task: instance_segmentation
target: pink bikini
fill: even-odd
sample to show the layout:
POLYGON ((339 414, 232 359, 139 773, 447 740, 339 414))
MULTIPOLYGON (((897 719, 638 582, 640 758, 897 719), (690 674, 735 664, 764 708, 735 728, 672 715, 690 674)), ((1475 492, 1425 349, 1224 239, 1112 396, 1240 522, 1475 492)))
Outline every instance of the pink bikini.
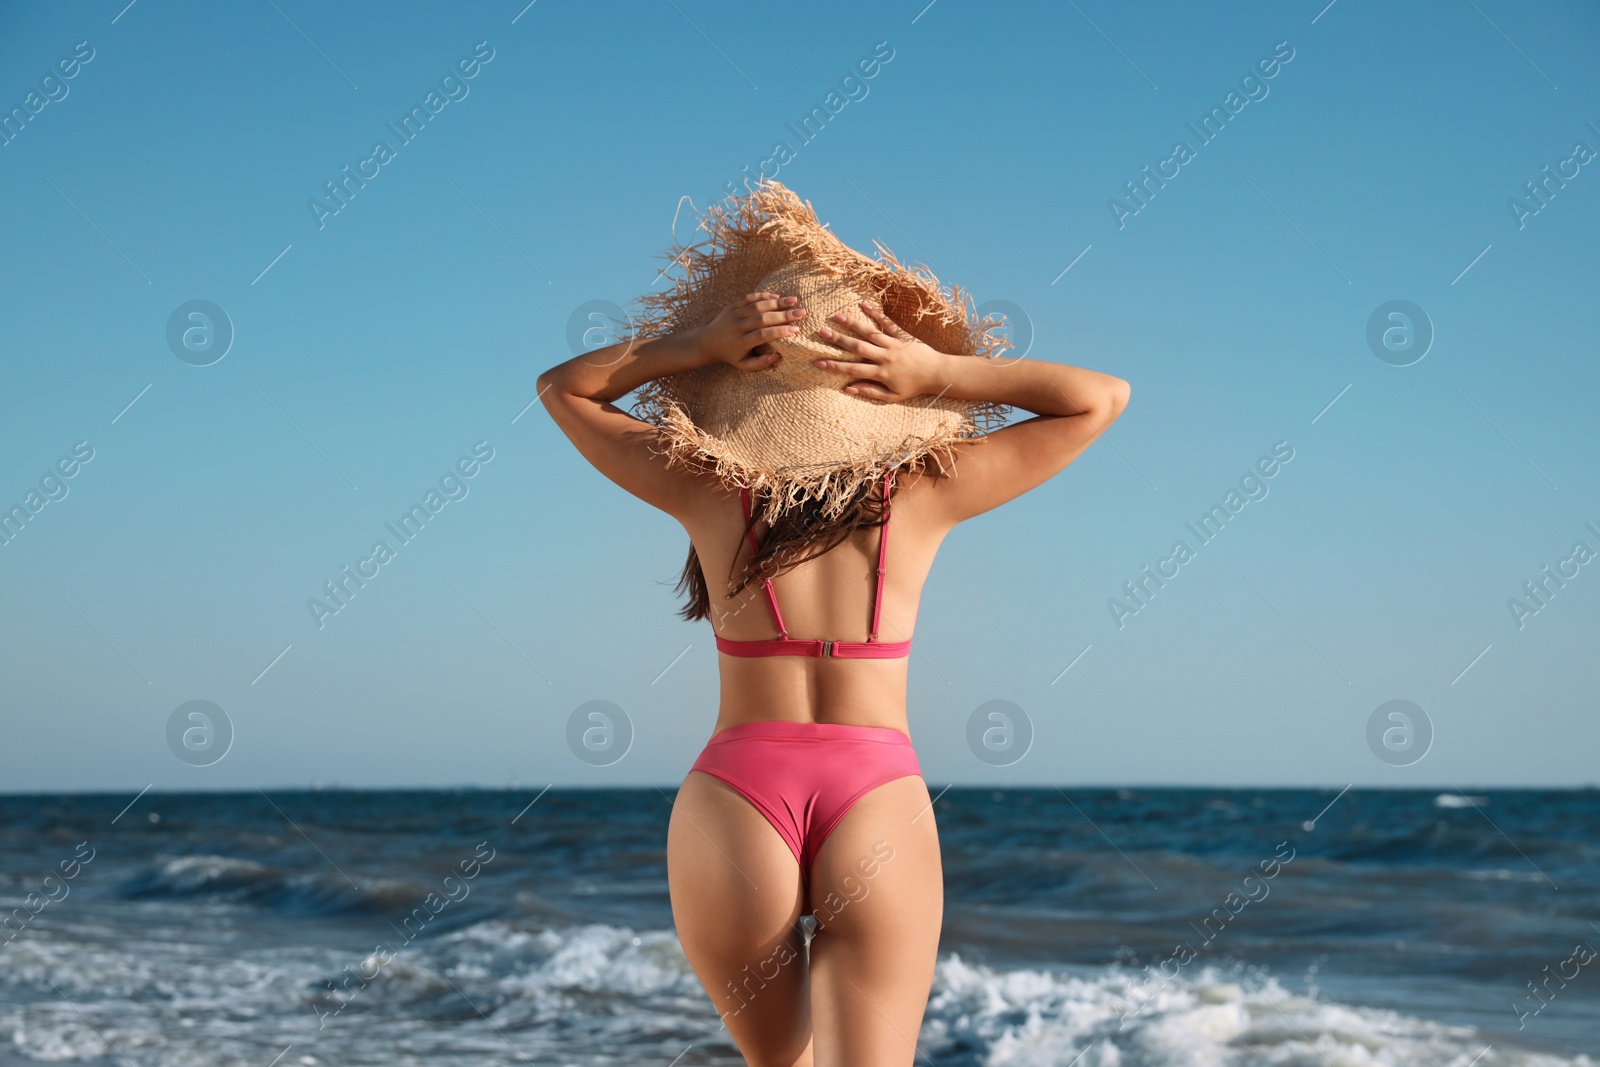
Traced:
MULTIPOLYGON (((866 794, 889 781, 920 774, 920 767, 908 735, 893 728, 785 721, 760 721, 734 725, 713 735, 692 769, 719 779, 741 794, 765 817, 793 851, 805 882, 821 845, 849 810, 866 794)), ((717 649, 736 658, 793 655, 842 658, 899 658, 909 656, 911 641, 879 642, 877 636, 881 617, 891 476, 886 474, 883 485, 884 520, 881 526, 871 628, 866 642, 790 638, 770 579, 763 579, 763 588, 778 638, 739 641, 715 635, 717 649)), ((752 528, 749 490, 741 490, 741 506, 752 552, 760 549, 752 528)))

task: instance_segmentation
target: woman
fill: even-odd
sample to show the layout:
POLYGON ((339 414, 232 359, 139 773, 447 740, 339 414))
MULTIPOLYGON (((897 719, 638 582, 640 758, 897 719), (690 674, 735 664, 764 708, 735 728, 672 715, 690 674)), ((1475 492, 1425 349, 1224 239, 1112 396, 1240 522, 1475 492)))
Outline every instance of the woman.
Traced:
POLYGON ((939 848, 930 798, 910 744, 906 702, 908 654, 922 586, 944 535, 959 522, 996 507, 1051 478, 1085 450, 1121 414, 1130 393, 1126 381, 1053 362, 983 360, 937 350, 905 330, 871 299, 818 323, 797 295, 757 290, 729 303, 702 325, 585 354, 541 374, 538 389, 550 414, 587 460, 624 489, 678 519, 694 545, 684 580, 695 596, 686 615, 713 618, 722 694, 712 739, 677 793, 667 841, 673 914, 683 950, 750 1065, 910 1065, 934 973, 943 902, 939 848), (1023 407, 1035 417, 918 457, 865 485, 828 521, 811 514, 777 529, 751 513, 752 497, 714 472, 672 463, 659 449, 660 428, 621 411, 613 402, 649 383, 721 364, 756 375, 796 357, 791 342, 804 329, 835 356, 812 361, 849 395, 889 405, 924 397, 1023 407), (777 567, 768 540, 828 547, 786 568, 777 567), (706 580, 730 560, 730 589, 706 580))

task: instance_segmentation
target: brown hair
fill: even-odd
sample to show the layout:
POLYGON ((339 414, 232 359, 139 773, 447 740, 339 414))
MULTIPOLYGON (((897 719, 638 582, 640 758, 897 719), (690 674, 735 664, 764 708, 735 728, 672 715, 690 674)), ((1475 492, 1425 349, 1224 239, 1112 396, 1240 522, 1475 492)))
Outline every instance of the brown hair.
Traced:
MULTIPOLYGON (((783 513, 769 528, 757 553, 750 559, 728 595, 735 595, 757 580, 775 577, 784 569, 820 556, 842 544, 854 530, 882 526, 889 506, 882 500, 881 481, 864 482, 853 491, 843 509, 833 519, 822 519, 823 502, 809 499, 783 513)), ((702 564, 692 543, 675 591, 687 594, 687 601, 678 614, 688 622, 711 618, 712 603, 702 564)), ((761 506, 753 493, 752 518, 740 536, 745 537, 761 514, 761 506)), ((729 562, 728 581, 733 582, 734 561, 729 562)))

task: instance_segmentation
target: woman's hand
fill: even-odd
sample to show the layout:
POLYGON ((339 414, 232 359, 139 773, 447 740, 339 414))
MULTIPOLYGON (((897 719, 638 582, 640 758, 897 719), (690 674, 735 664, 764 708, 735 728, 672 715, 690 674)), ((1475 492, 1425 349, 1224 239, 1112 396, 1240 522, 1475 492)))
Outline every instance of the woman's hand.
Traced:
POLYGON ((734 305, 723 309, 711 322, 696 331, 699 344, 709 356, 743 370, 759 370, 773 365, 781 356, 766 346, 766 342, 799 332, 797 321, 805 316, 806 310, 798 306, 798 297, 784 297, 774 293, 751 293, 734 305))
POLYGON ((948 357, 911 335, 891 319, 872 301, 863 301, 860 305, 869 322, 841 312, 833 317, 843 330, 821 327, 817 333, 823 340, 866 362, 818 359, 814 363, 818 368, 858 379, 844 388, 844 392, 882 401, 897 401, 938 391, 942 368, 948 357))

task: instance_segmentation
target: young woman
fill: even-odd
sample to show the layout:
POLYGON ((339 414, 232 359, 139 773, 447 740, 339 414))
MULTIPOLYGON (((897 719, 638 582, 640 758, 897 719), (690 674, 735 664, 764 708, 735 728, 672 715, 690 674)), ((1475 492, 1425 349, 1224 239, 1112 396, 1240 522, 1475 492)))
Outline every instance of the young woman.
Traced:
POLYGON ((657 428, 622 411, 613 402, 654 379, 717 363, 756 373, 788 358, 769 347, 796 333, 808 311, 794 296, 755 291, 698 328, 581 355, 540 375, 539 391, 553 419, 594 466, 624 489, 679 520, 694 546, 684 583, 696 594, 689 614, 713 619, 722 693, 712 740, 677 794, 668 836, 669 883, 676 927, 685 952, 748 1063, 765 1067, 911 1064, 934 973, 943 906, 940 854, 930 797, 911 748, 906 704, 908 652, 923 584, 943 537, 958 523, 1001 505, 1050 479, 1080 455, 1121 413, 1130 395, 1127 382, 1096 372, 1048 362, 983 360, 940 352, 915 339, 870 301, 813 331, 850 361, 816 360, 816 366, 850 381, 843 391, 882 402, 939 396, 1012 405, 1035 415, 896 472, 832 523, 837 543, 760 584, 749 579, 767 527, 750 519, 749 497, 711 475, 667 464, 657 447, 657 428), (747 580, 727 592, 714 580, 726 566, 747 580))

